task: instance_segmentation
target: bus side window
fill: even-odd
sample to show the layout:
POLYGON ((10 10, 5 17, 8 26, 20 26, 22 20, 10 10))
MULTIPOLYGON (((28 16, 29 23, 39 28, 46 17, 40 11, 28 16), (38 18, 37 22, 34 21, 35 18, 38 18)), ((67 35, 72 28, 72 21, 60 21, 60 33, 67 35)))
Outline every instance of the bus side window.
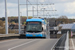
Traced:
POLYGON ((24 26, 24 34, 26 31, 26 26, 24 26))
POLYGON ((24 29, 26 29, 26 26, 24 26, 24 29))
POLYGON ((42 30, 43 32, 43 28, 42 26, 42 30))

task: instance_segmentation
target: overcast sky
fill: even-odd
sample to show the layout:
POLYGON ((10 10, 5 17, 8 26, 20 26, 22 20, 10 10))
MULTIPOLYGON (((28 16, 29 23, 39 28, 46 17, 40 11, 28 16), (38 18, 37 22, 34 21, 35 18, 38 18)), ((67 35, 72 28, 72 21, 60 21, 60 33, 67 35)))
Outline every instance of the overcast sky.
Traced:
MULTIPOLYGON (((54 3, 54 5, 48 5, 44 6, 46 5, 40 6, 42 5, 39 6, 39 10, 44 7, 46 8, 46 10, 57 10, 56 12, 54 11, 52 12, 53 11, 48 12, 50 11, 45 12, 47 11, 44 12, 45 16, 47 12, 51 13, 49 14, 52 15, 58 14, 60 16, 51 16, 53 17, 58 17, 64 15, 68 17, 69 18, 75 18, 75 0, 38 0, 39 2, 39 4, 44 3, 42 4, 47 4, 54 3)), ((7 0, 7 4, 8 16, 18 16, 18 0, 7 0)), ((0 0, 0 17, 5 17, 5 0, 0 0)), ((20 8, 20 12, 22 13, 19 13, 23 16, 26 16, 26 6, 25 5, 21 5, 20 8)), ((31 3, 32 4, 36 4, 37 2, 37 0, 29 0, 30 3, 27 3, 30 4, 31 3)), ((26 0, 20 0, 20 4, 25 4, 26 2, 26 0)), ((29 12, 28 15, 29 16, 33 16, 32 13, 32 11, 27 11, 29 12)), ((43 15, 43 12, 41 11, 40 10, 38 14, 40 15, 43 15)), ((28 7, 29 10, 32 10, 32 6, 30 5, 28 7)), ((37 6, 36 5, 32 5, 36 8, 33 9, 37 10, 37 6)), ((35 11, 34 13, 36 17, 37 13, 37 12, 35 11)))

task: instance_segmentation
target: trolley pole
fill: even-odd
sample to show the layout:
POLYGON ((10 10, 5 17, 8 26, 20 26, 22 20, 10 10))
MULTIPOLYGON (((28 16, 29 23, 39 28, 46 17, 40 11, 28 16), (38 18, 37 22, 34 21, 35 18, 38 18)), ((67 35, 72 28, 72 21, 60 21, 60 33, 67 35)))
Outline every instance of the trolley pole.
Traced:
POLYGON ((7 11, 7 0, 5 0, 5 26, 6 34, 8 34, 8 22, 7 11))
POLYGON ((21 32, 20 33, 21 30, 20 19, 20 9, 19 0, 18 1, 18 17, 19 29, 19 35, 21 32))

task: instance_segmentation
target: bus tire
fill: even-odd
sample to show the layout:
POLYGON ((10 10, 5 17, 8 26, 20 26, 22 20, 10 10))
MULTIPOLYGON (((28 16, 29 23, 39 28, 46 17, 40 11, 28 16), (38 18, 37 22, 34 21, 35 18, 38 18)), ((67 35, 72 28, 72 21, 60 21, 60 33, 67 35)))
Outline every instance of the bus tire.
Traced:
POLYGON ((21 38, 25 38, 25 35, 20 34, 20 38, 19 36, 20 40, 21 38))

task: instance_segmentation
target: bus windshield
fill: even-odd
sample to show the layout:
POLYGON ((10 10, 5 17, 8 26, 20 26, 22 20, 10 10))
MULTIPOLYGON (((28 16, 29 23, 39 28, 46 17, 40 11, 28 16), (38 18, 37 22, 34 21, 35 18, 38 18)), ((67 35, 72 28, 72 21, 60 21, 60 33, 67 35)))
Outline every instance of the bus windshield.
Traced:
POLYGON ((42 30, 42 26, 40 22, 28 22, 26 26, 26 32, 41 32, 42 30))

